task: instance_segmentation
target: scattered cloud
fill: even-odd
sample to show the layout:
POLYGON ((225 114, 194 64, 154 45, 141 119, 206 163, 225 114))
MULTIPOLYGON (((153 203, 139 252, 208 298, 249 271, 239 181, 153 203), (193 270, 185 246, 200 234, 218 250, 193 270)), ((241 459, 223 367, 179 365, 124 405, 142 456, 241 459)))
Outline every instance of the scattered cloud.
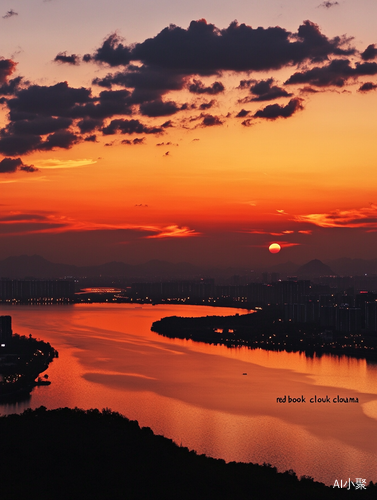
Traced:
POLYGON ((366 82, 359 87, 358 91, 361 92, 368 92, 377 89, 377 84, 375 84, 372 82, 366 82))
POLYGON ((204 127, 221 125, 224 123, 223 122, 218 116, 210 115, 212 114, 208 114, 206 115, 202 115, 203 119, 200 126, 204 127))
POLYGON ((108 126, 102 129, 103 135, 112 135, 118 132, 122 134, 131 134, 135 133, 142 134, 140 133, 152 134, 156 134, 164 132, 162 127, 150 127, 143 124, 138 120, 133 119, 129 120, 125 119, 117 119, 111 121, 108 126))
POLYGON ((180 110, 180 106, 175 103, 176 102, 170 101, 164 102, 160 100, 156 100, 148 102, 140 104, 140 113, 145 116, 152 117, 167 116, 172 115, 176 113, 180 110))
POLYGON ((325 1, 318 5, 318 8, 324 8, 328 9, 339 5, 339 2, 335 1, 334 2, 330 1, 325 1))
POLYGON ((75 54, 67 55, 67 54, 66 50, 65 52, 61 52, 57 54, 54 60, 56 62, 64 63, 74 65, 78 65, 80 61, 80 57, 79 56, 75 54))
MULTIPOLYGON (((7 120, 0 131, 0 154, 6 157, 17 157, 39 151, 67 150, 83 142, 98 142, 98 137, 119 134, 161 135, 171 127, 186 127, 187 122, 197 120, 198 127, 222 126, 230 117, 243 118, 242 125, 249 128, 260 118, 271 120, 290 117, 303 108, 303 100, 293 95, 297 93, 293 85, 303 85, 299 93, 315 93, 319 87, 326 91, 334 87, 344 87, 350 80, 353 84, 360 77, 377 75, 377 49, 375 44, 369 45, 361 54, 352 45, 351 37, 341 36, 329 37, 322 33, 318 25, 308 20, 304 21, 295 32, 280 27, 256 28, 234 21, 226 29, 221 29, 203 19, 192 21, 186 29, 175 25, 168 26, 154 36, 139 43, 127 45, 117 32, 110 34, 92 54, 87 54, 82 58, 75 53, 59 52, 54 61, 77 66, 81 61, 109 67, 107 76, 95 78, 92 83, 97 86, 96 92, 89 87, 73 88, 66 81, 48 85, 31 84, 20 76, 12 78, 18 64, 11 59, 0 58, 0 103, 4 108, 7 120), (238 102, 255 103, 290 97, 288 104, 272 104, 256 111, 243 109, 220 116, 204 113, 219 103, 213 99, 206 102, 200 102, 198 96, 218 96, 219 101, 227 91, 243 93, 238 102), (238 73, 240 78, 260 72, 273 72, 281 69, 290 70, 297 67, 282 86, 272 77, 242 79, 237 89, 227 89, 219 79, 227 72, 238 73), (166 121, 160 125, 157 119, 182 113, 193 110, 194 117, 166 121), (181 103, 170 93, 182 91, 186 97, 188 92, 194 97, 193 102, 181 103)), ((371 81, 359 86, 360 93, 375 90, 375 83, 371 81)), ((123 139, 122 144, 142 144, 140 139, 123 139)), ((322 6, 328 8, 339 2, 323 2, 322 6)))
POLYGON ((250 112, 250 110, 247 110, 243 109, 235 116, 241 118, 242 118, 247 116, 250 112))
POLYGON ((121 141, 121 144, 130 145, 140 145, 145 144, 145 137, 141 138, 136 138, 132 140, 126 140, 126 139, 121 141))
POLYGON ((212 108, 215 104, 216 106, 217 101, 213 100, 211 100, 211 101, 200 104, 199 109, 202 110, 206 110, 212 108))
POLYGON ((17 15, 19 14, 12 9, 10 10, 3 16, 2 17, 3 19, 7 19, 15 16, 19 16, 17 15))
POLYGON ((202 81, 193 79, 193 83, 192 83, 188 85, 188 88, 191 93, 216 95, 220 93, 224 92, 225 89, 223 84, 220 82, 215 82, 211 85, 206 87, 203 83, 202 81))
POLYGON ((376 44, 370 44, 361 55, 362 59, 368 61, 366 60, 371 60, 376 58, 377 56, 377 49, 376 44))
POLYGON ((342 87, 346 84, 347 80, 351 78, 355 79, 360 76, 371 75, 377 75, 377 63, 372 62, 357 62, 352 68, 350 60, 346 59, 334 59, 326 65, 320 67, 318 66, 308 70, 294 73, 284 84, 299 84, 308 83, 312 85, 320 87, 333 86, 342 87))
MULTIPOLYGON (((251 94, 254 96, 245 98, 240 101, 241 102, 266 101, 273 100, 282 97, 290 97, 294 94, 289 93, 284 89, 280 87, 272 84, 274 83, 274 78, 270 78, 266 80, 256 81, 255 80, 251 81, 252 84, 249 89, 251 94)), ((244 83, 244 81, 240 83, 244 83)))
POLYGON ((21 159, 22 158, 9 158, 7 157, 0 161, 0 174, 7 173, 14 173, 17 171, 24 171, 30 173, 38 171, 38 168, 34 167, 34 165, 25 165, 21 159))
POLYGON ((296 112, 300 110, 304 109, 302 104, 303 100, 299 98, 295 98, 290 100, 286 106, 283 106, 276 104, 266 106, 264 109, 257 111, 254 115, 255 118, 264 118, 274 120, 280 117, 287 118, 291 116, 296 112))

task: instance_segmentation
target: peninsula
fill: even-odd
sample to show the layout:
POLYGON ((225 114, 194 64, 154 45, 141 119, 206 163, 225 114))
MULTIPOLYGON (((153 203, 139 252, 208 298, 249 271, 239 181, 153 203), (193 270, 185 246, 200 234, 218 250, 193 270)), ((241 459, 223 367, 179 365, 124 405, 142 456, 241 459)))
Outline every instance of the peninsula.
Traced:
POLYGON ((195 318, 179 317, 175 316, 162 318, 152 324, 151 330, 161 335, 171 338, 178 338, 213 344, 223 344, 229 347, 244 346, 269 350, 295 352, 300 351, 310 355, 332 354, 352 356, 377 362, 377 339, 374 335, 360 332, 346 333, 325 330, 316 323, 295 323, 284 320, 284 316, 279 308, 267 307, 248 314, 225 316, 210 316, 195 318))
POLYGON ((40 378, 39 375, 46 370, 50 362, 56 357, 58 357, 58 353, 49 343, 36 339, 31 336, 27 337, 11 333, 11 316, 0 316, 0 401, 15 399, 29 394, 35 385, 48 385, 50 382, 46 378, 40 378))

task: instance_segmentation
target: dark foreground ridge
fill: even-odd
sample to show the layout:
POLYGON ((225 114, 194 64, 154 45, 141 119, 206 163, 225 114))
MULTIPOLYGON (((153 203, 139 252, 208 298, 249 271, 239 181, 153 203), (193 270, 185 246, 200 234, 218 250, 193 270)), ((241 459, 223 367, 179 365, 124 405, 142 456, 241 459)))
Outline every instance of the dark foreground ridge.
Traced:
POLYGON ((244 346, 268 350, 294 352, 304 352, 309 356, 326 354, 343 355, 366 359, 373 362, 377 362, 377 336, 358 333, 352 333, 328 332, 315 323, 295 323, 284 321, 282 313, 278 308, 271 307, 248 314, 228 316, 184 317, 173 316, 164 318, 152 324, 151 330, 161 335, 172 338, 190 339, 199 342, 225 345, 229 347, 244 346))
POLYGON ((100 411, 63 408, 49 411, 44 406, 34 410, 26 410, 23 414, 0 417, 0 445, 2 460, 1 500, 8 500, 74 500, 78 499, 99 500, 140 500, 144 499, 185 500, 301 499, 310 500, 339 498, 365 500, 374 499, 377 492, 377 484, 370 483, 364 491, 354 491, 328 487, 307 477, 298 478, 293 471, 278 473, 272 466, 238 463, 210 458, 177 445, 170 439, 154 435, 150 428, 140 428, 138 423, 108 409, 100 411))

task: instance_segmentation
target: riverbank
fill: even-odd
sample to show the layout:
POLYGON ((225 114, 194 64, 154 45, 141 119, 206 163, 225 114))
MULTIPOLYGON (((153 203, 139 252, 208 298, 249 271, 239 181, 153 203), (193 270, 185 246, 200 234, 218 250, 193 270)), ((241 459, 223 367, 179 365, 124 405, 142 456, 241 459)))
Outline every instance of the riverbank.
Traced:
POLYGON ((357 491, 330 487, 306 477, 299 479, 292 470, 280 473, 272 466, 231 462, 200 455, 161 436, 154 435, 150 428, 140 428, 138 423, 110 410, 85 410, 64 408, 49 411, 42 407, 35 410, 28 410, 20 415, 11 415, 0 418, 0 429, 3 456, 1 496, 3 500, 21 500, 25 498, 43 500, 60 500, 89 498, 93 500, 109 498, 113 500, 173 499, 192 500, 224 500, 305 499, 309 500, 346 498, 351 499, 362 496, 364 500, 375 498, 377 485, 370 483, 361 494, 357 491))
POLYGON ((250 314, 246 314, 230 316, 211 316, 196 318, 179 317, 175 316, 162 318, 152 324, 151 330, 161 335, 172 338, 190 339, 199 342, 225 345, 229 347, 245 346, 268 350, 294 352, 304 352, 308 356, 327 354, 342 355, 370 360, 377 363, 377 340, 375 336, 362 333, 344 333, 324 331, 317 323, 295 323, 284 321, 278 309, 273 308, 265 310, 258 310, 250 314))
POLYGON ((0 372, 1 376, 0 385, 0 401, 2 402, 16 399, 29 394, 36 385, 48 385, 49 381, 38 376, 45 371, 54 358, 58 357, 58 352, 48 343, 34 338, 30 336, 28 337, 13 334, 10 341, 0 350, 0 372))

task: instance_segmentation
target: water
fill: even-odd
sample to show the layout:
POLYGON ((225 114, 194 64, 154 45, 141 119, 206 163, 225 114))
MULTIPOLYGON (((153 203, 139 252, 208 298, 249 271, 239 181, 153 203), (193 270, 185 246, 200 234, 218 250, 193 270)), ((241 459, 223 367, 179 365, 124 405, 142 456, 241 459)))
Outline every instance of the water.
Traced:
POLYGON ((292 469, 299 475, 307 475, 331 485, 336 479, 361 478, 377 481, 377 366, 363 360, 329 356, 307 358, 304 354, 267 351, 242 348, 231 349, 176 339, 167 339, 149 331, 152 322, 166 316, 177 315, 187 316, 226 315, 245 312, 231 309, 181 305, 135 306, 131 304, 82 304, 71 306, 1 306, 0 314, 10 314, 13 319, 13 332, 33 336, 50 342, 59 352, 59 358, 54 360, 47 371, 51 385, 34 388, 31 398, 16 404, 0 405, 0 414, 22 412, 25 408, 43 405, 47 407, 111 408, 169 438, 200 453, 230 461, 270 463, 281 471, 292 469), (277 403, 275 398, 284 397, 305 397, 306 403, 277 403), (358 397, 359 403, 333 403, 338 395, 342 397, 358 397), (331 403, 309 403, 314 396, 330 399, 331 403))

